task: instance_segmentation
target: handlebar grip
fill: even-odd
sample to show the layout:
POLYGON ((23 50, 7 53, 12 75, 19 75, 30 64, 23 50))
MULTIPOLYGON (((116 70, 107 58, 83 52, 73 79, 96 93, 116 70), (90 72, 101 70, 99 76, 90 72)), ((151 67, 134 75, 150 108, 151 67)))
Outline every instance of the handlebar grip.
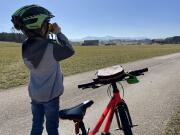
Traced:
POLYGON ((129 74, 137 76, 140 75, 144 74, 143 73, 148 71, 148 68, 144 68, 142 69, 129 72, 129 74))
POLYGON ((86 89, 87 88, 91 88, 96 84, 93 82, 90 83, 78 85, 78 88, 86 89))

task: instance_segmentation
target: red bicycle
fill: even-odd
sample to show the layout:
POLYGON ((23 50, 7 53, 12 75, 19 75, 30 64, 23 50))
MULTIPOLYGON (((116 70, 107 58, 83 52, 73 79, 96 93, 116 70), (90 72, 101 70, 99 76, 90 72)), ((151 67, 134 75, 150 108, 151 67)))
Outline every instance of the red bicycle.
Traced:
POLYGON ((85 84, 79 85, 78 84, 78 88, 86 89, 87 88, 94 88, 92 89, 98 88, 104 85, 108 85, 112 86, 113 95, 109 103, 102 114, 93 130, 86 130, 83 120, 84 116, 85 116, 86 110, 89 107, 93 104, 93 100, 86 101, 74 107, 67 109, 61 110, 60 113, 60 118, 62 119, 66 119, 74 121, 75 125, 75 131, 76 135, 95 135, 99 130, 102 124, 106 117, 108 117, 107 118, 103 132, 101 135, 110 135, 110 132, 109 132, 114 114, 115 114, 119 130, 123 130, 124 134, 125 135, 133 135, 131 128, 134 126, 132 123, 131 117, 129 112, 128 107, 124 100, 121 97, 116 83, 125 80, 129 83, 131 84, 139 82, 136 77, 137 76, 143 75, 143 73, 148 71, 148 68, 146 68, 129 72, 124 72, 124 69, 119 65, 108 68, 106 68, 98 70, 96 79, 93 79, 93 82, 85 84))

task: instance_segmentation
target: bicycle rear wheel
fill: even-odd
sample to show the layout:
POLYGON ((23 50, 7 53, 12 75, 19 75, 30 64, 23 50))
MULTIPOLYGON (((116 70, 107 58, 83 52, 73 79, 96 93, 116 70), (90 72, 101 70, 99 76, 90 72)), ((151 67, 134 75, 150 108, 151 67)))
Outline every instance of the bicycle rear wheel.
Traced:
POLYGON ((124 131, 124 135, 133 135, 131 128, 132 127, 132 123, 129 113, 127 106, 125 103, 124 101, 124 103, 119 105, 118 107, 118 111, 121 122, 123 133, 124 131))

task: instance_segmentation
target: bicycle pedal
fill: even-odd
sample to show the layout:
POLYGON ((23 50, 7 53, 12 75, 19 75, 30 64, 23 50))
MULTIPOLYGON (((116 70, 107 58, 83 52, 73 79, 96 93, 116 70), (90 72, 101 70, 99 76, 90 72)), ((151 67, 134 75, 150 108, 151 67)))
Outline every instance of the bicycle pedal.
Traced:
POLYGON ((101 135, 111 135, 111 133, 106 133, 102 132, 101 135))
MULTIPOLYGON (((116 128, 115 131, 122 130, 124 129, 121 128, 116 128)), ((139 125, 132 125, 131 128, 138 126, 139 125)))
POLYGON ((122 130, 122 128, 116 128, 115 131, 122 130))
POLYGON ((139 125, 132 125, 131 127, 133 127, 131 128, 135 127, 139 125))

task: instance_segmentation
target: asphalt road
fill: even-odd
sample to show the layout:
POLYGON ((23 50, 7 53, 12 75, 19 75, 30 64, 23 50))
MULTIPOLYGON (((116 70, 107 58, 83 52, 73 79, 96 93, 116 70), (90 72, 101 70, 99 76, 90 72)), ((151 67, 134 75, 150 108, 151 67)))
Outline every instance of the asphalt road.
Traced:
MULTIPOLYGON (((180 53, 175 54, 165 56, 157 57, 150 59, 142 60, 121 65, 127 70, 133 69, 131 70, 148 67, 150 71, 143 76, 139 77, 140 83, 136 84, 130 85, 125 82, 123 84, 125 89, 124 98, 129 108, 133 122, 139 126, 133 128, 134 135, 160 135, 164 130, 166 124, 172 115, 175 109, 180 102, 180 53)), ((28 135, 30 131, 31 125, 31 119, 32 119, 30 107, 30 100, 28 96, 27 87, 21 87, 15 88, 0 92, 0 135, 28 135)), ((107 95, 107 86, 94 90, 89 89, 84 91, 77 89, 77 85, 83 83, 90 82, 94 75, 96 71, 92 71, 67 77, 65 77, 65 92, 61 99, 61 108, 67 108, 82 102, 88 99, 92 99, 95 102, 91 108, 87 110, 85 118, 86 126, 92 128, 95 124, 103 109, 109 101, 109 97, 107 95)), ((61 135, 74 135, 74 129, 72 121, 60 121, 60 130, 61 135)), ((115 131, 116 126, 116 122, 114 119, 111 131, 113 135, 123 135, 122 131, 115 131)), ((48 135, 44 130, 43 135, 48 135)), ((101 127, 100 132, 104 129, 101 127)))

